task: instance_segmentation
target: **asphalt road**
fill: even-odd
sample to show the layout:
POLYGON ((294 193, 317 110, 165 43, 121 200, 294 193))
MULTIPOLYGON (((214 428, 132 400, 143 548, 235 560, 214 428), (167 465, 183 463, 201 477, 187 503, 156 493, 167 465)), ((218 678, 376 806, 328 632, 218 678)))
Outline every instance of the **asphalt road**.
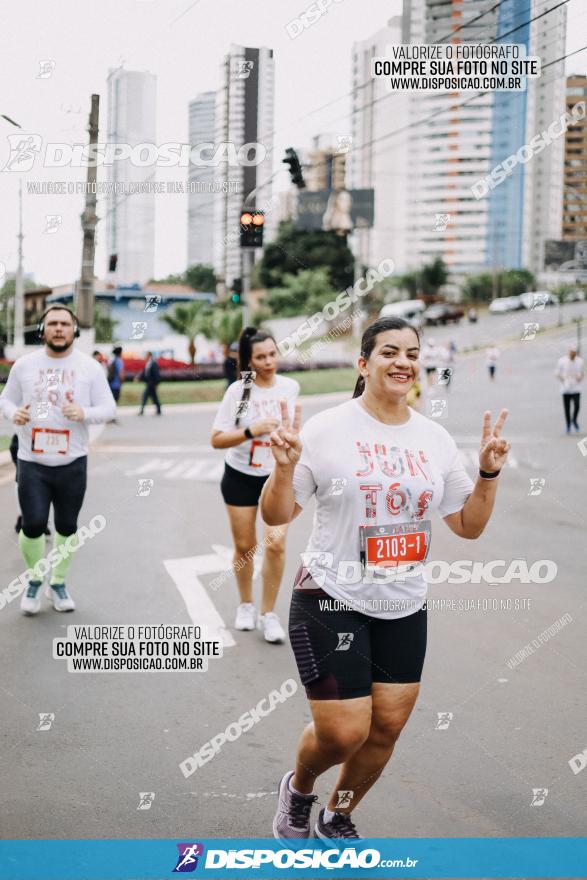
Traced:
MULTIPOLYGON (((186 780, 178 765, 275 688, 297 675, 290 647, 265 645, 258 633, 235 633, 232 627, 237 592, 231 576, 215 591, 209 585, 224 566, 231 535, 218 487, 223 455, 208 448, 214 405, 169 408, 162 418, 123 411, 119 425, 106 427, 91 450, 88 490, 80 524, 102 514, 107 526, 82 548, 73 562, 69 584, 79 606, 74 615, 58 615, 47 606, 36 618, 21 617, 17 599, 0 610, 0 713, 3 806, 0 833, 3 838, 130 838, 270 836, 278 780, 291 765, 297 738, 309 715, 302 688, 186 780), (52 660, 52 638, 65 635, 65 625, 196 624, 199 607, 209 620, 217 613, 226 627, 224 656, 210 661, 207 672, 67 673, 64 660, 52 660), (138 809, 141 791, 155 794, 148 809, 138 809), (40 713, 53 713, 50 729, 38 730, 40 713)), ((502 477, 496 511, 484 535, 475 542, 461 541, 437 520, 431 559, 555 561, 559 573, 548 584, 436 584, 429 589, 432 599, 511 599, 510 610, 431 610, 429 643, 421 697, 386 772, 354 816, 365 836, 419 837, 582 836, 587 832, 585 813, 587 772, 573 773, 568 761, 587 747, 585 546, 587 457, 577 445, 587 432, 565 436, 560 395, 552 371, 574 330, 504 347, 495 383, 490 384, 481 354, 458 362, 444 423, 455 437, 473 475, 483 409, 510 408, 506 434, 513 442, 512 463, 502 477), (506 663, 566 613, 573 619, 513 669, 506 663), (543 804, 532 805, 533 789, 549 789, 543 804), (539 494, 529 495, 532 478, 546 480, 539 494), (438 713, 453 713, 447 728, 439 727, 438 713)), ((13 530, 14 488, 8 469, 0 486, 2 584, 24 571, 13 530)), ((290 528, 286 573, 277 610, 286 621, 292 579, 312 524, 309 509, 290 528)), ((344 399, 344 395, 304 400, 304 417, 344 399)), ((316 792, 324 803, 335 778, 333 770, 320 779, 316 792)))

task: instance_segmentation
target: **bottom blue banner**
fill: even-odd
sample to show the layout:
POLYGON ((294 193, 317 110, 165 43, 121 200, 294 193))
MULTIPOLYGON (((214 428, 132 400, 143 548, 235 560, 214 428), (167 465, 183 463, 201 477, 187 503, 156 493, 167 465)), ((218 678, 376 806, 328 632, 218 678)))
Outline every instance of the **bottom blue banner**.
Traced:
POLYGON ((171 877, 178 874, 224 878, 311 878, 315 877, 416 878, 587 878, 587 838, 541 838, 369 839, 357 841, 338 841, 336 848, 315 839, 280 843, 274 839, 241 839, 0 841, 0 877, 12 880, 76 880, 138 880, 171 877))

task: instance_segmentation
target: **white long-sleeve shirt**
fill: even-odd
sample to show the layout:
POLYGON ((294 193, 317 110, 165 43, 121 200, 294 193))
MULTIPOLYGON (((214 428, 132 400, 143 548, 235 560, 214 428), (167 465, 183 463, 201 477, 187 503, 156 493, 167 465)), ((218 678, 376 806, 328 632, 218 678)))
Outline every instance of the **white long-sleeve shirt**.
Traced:
POLYGON ((49 466, 62 466, 88 453, 89 425, 105 422, 115 417, 116 405, 101 365, 91 357, 74 349, 64 358, 49 357, 44 349, 21 357, 14 363, 0 398, 0 412, 10 421, 18 407, 30 404, 30 421, 24 425, 15 427, 19 442, 18 458, 28 461, 33 461, 49 466), (69 402, 79 404, 84 410, 84 421, 76 422, 66 418, 60 409, 69 402))

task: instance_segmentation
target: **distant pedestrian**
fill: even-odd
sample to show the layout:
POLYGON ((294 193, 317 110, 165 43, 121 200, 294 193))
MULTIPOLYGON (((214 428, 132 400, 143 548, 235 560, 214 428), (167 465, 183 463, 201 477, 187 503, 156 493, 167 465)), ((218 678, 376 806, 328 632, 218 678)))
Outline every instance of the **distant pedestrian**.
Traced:
MULTIPOLYGON (((107 378, 110 389, 117 404, 120 396, 121 387, 125 377, 124 363, 122 357, 122 348, 119 346, 113 348, 112 356, 107 365, 107 378)), ((118 424, 116 417, 108 422, 108 424, 118 424)))
POLYGON ((108 364, 103 356, 100 351, 96 350, 92 353, 92 357, 100 364, 104 371, 108 377, 108 364))
POLYGON ((437 384, 445 387, 449 390, 454 371, 454 364, 455 360, 456 346, 454 342, 450 341, 439 347, 437 351, 438 373, 437 384))
POLYGON ((157 387, 161 380, 160 368, 157 361, 153 356, 151 352, 147 352, 147 360, 143 369, 139 376, 137 377, 139 381, 145 381, 145 386, 139 415, 143 415, 145 406, 149 398, 152 400, 156 407, 157 415, 162 415, 161 407, 157 391, 157 387))
POLYGON ((439 365, 439 353, 433 338, 429 338, 424 344, 421 350, 420 357, 420 364, 425 370, 427 379, 427 383, 429 387, 433 384, 434 376, 439 365))
POLYGON ((494 345, 490 345, 486 351, 486 365, 488 369, 490 379, 494 380, 495 376, 496 368, 498 360, 500 356, 500 352, 498 348, 494 345))
POLYGON ((237 365, 239 347, 237 342, 233 342, 226 348, 226 356, 223 363, 223 374, 227 384, 227 388, 237 380, 238 364, 237 365))
POLYGON ((570 433, 572 425, 576 432, 580 432, 577 420, 580 406, 581 389, 580 385, 584 377, 584 362, 575 349, 570 349, 569 353, 559 359, 555 373, 560 382, 566 423, 566 434, 570 433))

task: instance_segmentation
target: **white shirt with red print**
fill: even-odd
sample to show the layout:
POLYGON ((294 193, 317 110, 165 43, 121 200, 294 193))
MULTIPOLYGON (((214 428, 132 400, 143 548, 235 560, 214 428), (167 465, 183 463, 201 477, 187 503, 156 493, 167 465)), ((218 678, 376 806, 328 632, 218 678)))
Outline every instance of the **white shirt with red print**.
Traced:
POLYGON ((28 461, 34 461, 47 466, 59 466, 68 464, 78 457, 87 455, 89 439, 88 425, 105 422, 115 417, 116 405, 102 367, 94 358, 74 349, 64 358, 49 357, 44 349, 20 357, 11 368, 6 385, 0 397, 0 411, 10 421, 18 408, 29 404, 30 421, 16 428, 19 442, 18 458, 28 461), (66 403, 75 403, 83 407, 84 421, 78 422, 66 418, 60 410, 66 403))
MULTIPOLYGON (((252 382, 250 389, 250 398, 243 402, 244 384, 242 380, 235 381, 228 387, 213 424, 213 430, 228 431, 250 427, 255 423, 270 418, 275 418, 281 423, 280 400, 286 400, 290 417, 292 420, 295 403, 300 391, 298 382, 288 377, 276 375, 274 384, 270 387, 262 387, 252 382), (240 413, 239 423, 236 427, 237 413, 240 413)), ((274 458, 270 448, 269 434, 265 434, 244 442, 227 450, 225 460, 229 466, 243 473, 254 476, 268 476, 273 468, 274 458)))
POLYGON ((473 489, 473 483, 464 469, 456 444, 444 427, 410 408, 410 419, 402 425, 386 425, 368 414, 356 398, 310 418, 301 431, 303 451, 294 473, 294 499, 303 508, 315 493, 316 501, 313 529, 303 560, 315 583, 331 597, 349 603, 370 616, 388 619, 404 617, 422 608, 426 598, 425 559, 411 567, 401 565, 395 572, 389 569, 361 569, 360 526, 383 526, 407 523, 415 527, 428 521, 434 511, 444 517, 460 510, 473 489))

